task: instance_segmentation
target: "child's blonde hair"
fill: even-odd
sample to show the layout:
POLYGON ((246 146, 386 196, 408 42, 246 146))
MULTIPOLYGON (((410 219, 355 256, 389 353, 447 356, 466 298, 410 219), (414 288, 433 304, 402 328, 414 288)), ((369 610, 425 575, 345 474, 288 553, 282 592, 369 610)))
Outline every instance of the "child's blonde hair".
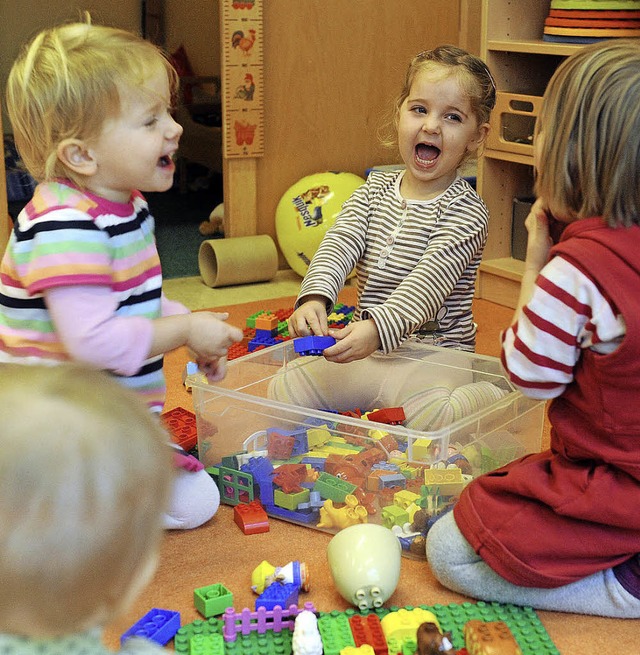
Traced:
POLYGON ((410 92, 412 84, 419 73, 429 70, 445 69, 455 75, 462 89, 467 95, 479 126, 489 122, 491 112, 495 105, 496 99, 496 88, 494 80, 486 64, 479 58, 462 49, 452 45, 442 45, 434 49, 421 52, 412 59, 407 69, 401 90, 394 103, 392 116, 383 127, 381 132, 383 145, 390 147, 396 147, 400 111, 410 92))
POLYGON ((43 30, 23 48, 10 73, 6 91, 7 109, 14 133, 16 145, 29 172, 37 181, 46 181, 57 178, 69 178, 82 187, 83 181, 57 158, 57 147, 64 139, 73 138, 88 140, 98 136, 107 118, 116 117, 120 109, 120 91, 121 87, 141 89, 146 79, 161 67, 166 69, 172 95, 176 92, 178 81, 177 74, 166 57, 155 45, 128 31, 86 23, 67 24, 43 30))
POLYGON ((586 46, 564 61, 555 72, 546 90, 535 130, 537 165, 536 193, 544 199, 552 213, 570 218, 602 217, 611 226, 629 226, 640 222, 640 39, 612 39, 586 46))
POLYGON ((69 634, 104 624, 121 612, 146 583, 154 569, 162 531, 162 524, 173 477, 167 434, 143 402, 106 374, 74 364, 39 366, 4 364, 0 368, 0 539, 0 633, 45 637, 69 634))

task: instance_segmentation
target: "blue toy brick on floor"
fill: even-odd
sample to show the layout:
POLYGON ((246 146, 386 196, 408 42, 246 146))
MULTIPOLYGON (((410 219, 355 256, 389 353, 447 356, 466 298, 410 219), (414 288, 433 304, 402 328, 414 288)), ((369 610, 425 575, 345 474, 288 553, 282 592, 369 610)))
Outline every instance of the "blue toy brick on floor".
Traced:
POLYGON ((173 638, 180 628, 180 613, 175 611, 153 608, 137 622, 121 635, 121 645, 128 639, 134 637, 142 637, 164 646, 173 638))

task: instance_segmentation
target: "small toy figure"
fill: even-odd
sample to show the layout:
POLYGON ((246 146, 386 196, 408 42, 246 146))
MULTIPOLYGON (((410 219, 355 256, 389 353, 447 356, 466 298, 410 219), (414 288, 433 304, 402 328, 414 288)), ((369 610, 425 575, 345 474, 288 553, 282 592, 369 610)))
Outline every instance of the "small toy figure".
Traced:
POLYGON ((455 655, 455 651, 449 637, 449 634, 443 634, 435 623, 431 622, 423 622, 418 628, 416 637, 417 645, 417 649, 414 655, 455 655))
POLYGON ((283 584, 296 584, 303 592, 309 592, 309 574, 307 566, 304 562, 294 561, 290 562, 282 567, 275 567, 265 560, 260 563, 254 570, 251 577, 252 585, 252 590, 259 595, 263 593, 266 588, 275 582, 283 584))
POLYGON ((308 610, 303 610, 296 616, 292 640, 292 651, 293 655, 322 655, 323 651, 323 645, 317 623, 317 618, 315 614, 308 610))

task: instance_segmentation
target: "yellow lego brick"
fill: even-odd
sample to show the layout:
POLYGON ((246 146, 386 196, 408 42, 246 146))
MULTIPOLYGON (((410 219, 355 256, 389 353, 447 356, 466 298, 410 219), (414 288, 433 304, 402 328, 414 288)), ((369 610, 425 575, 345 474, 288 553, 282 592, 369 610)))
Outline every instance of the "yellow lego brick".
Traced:
POLYGON ((420 499, 420 495, 405 489, 395 493, 393 498, 394 504, 406 510, 411 504, 420 499))
POLYGON ((427 610, 420 608, 414 608, 410 610, 402 608, 397 611, 390 612, 381 619, 381 626, 388 643, 391 639, 401 643, 408 639, 416 641, 417 629, 421 623, 428 622, 435 623, 439 629, 441 629, 435 614, 427 610))
POLYGON ((307 435, 308 445, 310 449, 320 446, 325 443, 331 439, 331 433, 326 426, 318 426, 307 430, 307 435))

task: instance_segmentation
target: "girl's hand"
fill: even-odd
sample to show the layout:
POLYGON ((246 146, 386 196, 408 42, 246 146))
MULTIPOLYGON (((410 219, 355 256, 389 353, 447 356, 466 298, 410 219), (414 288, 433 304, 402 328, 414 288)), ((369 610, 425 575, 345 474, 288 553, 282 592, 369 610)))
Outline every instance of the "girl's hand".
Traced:
POLYGON ((289 334, 292 338, 308 336, 327 336, 328 332, 328 326, 326 308, 326 302, 324 298, 320 296, 312 296, 293 312, 288 320, 288 328, 289 334))
POLYGON ((363 359, 380 348, 381 343, 378 331, 373 319, 354 322, 341 329, 330 329, 328 334, 336 339, 336 344, 326 349, 323 353, 324 357, 329 361, 340 363, 346 363, 363 359))
POLYGON ((553 243, 550 233, 550 223, 555 220, 548 213, 543 199, 538 198, 533 205, 525 221, 525 226, 528 232, 528 236, 525 267, 529 270, 535 271, 537 273, 541 270, 548 261, 549 251, 553 243))

